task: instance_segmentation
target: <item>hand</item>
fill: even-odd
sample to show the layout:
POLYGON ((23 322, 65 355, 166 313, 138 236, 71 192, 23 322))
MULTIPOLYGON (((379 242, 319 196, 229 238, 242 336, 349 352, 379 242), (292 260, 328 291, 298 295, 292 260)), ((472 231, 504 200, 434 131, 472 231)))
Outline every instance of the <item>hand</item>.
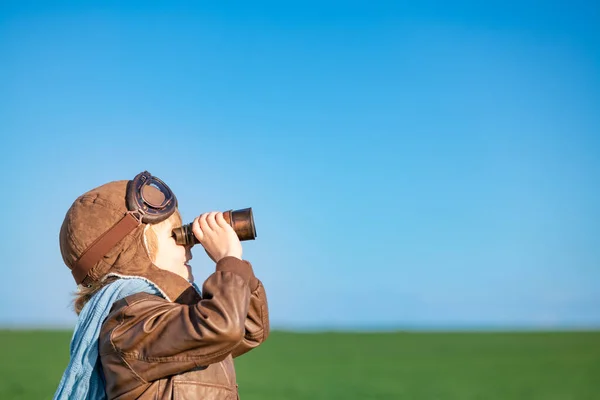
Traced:
POLYGON ((237 235, 231 226, 224 220, 222 212, 209 212, 201 215, 193 221, 192 231, 211 259, 216 262, 220 261, 224 257, 230 256, 242 259, 242 248, 241 243, 237 235))

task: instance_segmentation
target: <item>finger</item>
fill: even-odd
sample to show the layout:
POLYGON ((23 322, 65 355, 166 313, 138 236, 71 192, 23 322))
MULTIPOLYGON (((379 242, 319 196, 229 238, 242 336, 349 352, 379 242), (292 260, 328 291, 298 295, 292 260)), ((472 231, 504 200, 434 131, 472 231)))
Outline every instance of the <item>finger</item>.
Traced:
POLYGON ((199 217, 195 218, 192 224, 192 231, 193 233, 199 241, 202 241, 204 238, 204 234, 200 226, 199 221, 199 217))
POLYGON ((220 212, 216 214, 215 219, 217 224, 222 228, 226 228, 226 226, 229 226, 229 223, 225 220, 222 212, 220 212))
POLYGON ((215 218, 218 213, 219 212, 214 211, 209 213, 208 214, 206 218, 208 225, 212 230, 216 230, 220 227, 219 226, 216 221, 215 218))
POLYGON ((199 225, 201 229, 205 235, 209 233, 211 229, 208 224, 207 221, 207 219, 208 213, 203 213, 199 218, 199 225))
MULTIPOLYGON (((216 217, 216 221, 222 229, 235 233, 235 231, 233 227, 231 222, 228 222, 224 217, 224 213, 220 211, 216 217)), ((231 214, 229 218, 232 218, 231 214)))

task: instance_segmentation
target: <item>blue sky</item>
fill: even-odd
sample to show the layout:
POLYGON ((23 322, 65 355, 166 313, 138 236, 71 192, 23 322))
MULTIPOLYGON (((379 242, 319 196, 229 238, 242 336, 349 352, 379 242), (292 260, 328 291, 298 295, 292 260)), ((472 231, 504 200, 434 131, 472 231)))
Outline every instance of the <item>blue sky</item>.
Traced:
MULTIPOLYGON (((600 5, 590 2, 414 2, 217 2, 197 4, 177 2, 44 3, 8 1, 0 5, 0 167, 3 189, 4 227, 1 234, 4 273, 0 285, 0 326, 72 326, 76 318, 68 306, 75 286, 58 250, 58 232, 66 210, 79 194, 110 180, 129 179, 145 169, 164 179, 178 195, 184 220, 209 210, 254 207, 258 240, 244 243, 244 253, 267 288, 274 327, 290 329, 499 328, 545 328, 600 327, 600 5)), ((192 265, 197 279, 205 279, 213 266, 201 250, 196 252, 192 265)))

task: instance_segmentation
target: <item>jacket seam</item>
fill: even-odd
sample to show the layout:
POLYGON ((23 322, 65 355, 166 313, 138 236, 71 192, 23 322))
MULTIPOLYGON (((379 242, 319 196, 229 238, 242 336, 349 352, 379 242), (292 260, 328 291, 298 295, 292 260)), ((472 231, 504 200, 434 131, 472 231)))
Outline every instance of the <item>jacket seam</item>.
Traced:
POLYGON ((265 302, 262 303, 260 308, 261 322, 262 331, 261 329, 262 337, 260 342, 264 342, 269 333, 270 330, 268 314, 268 310, 265 302))
POLYGON ((220 366, 226 378, 228 383, 230 384, 231 383, 231 379, 227 370, 225 367, 224 363, 219 363, 220 366))
POLYGON ((223 350, 219 352, 214 353, 210 353, 199 356, 175 357, 154 357, 142 356, 138 353, 123 352, 119 352, 122 356, 131 359, 140 361, 151 362, 162 362, 185 361, 193 361, 195 362, 201 359, 218 357, 228 353, 231 353, 239 343, 236 343, 231 349, 223 350))
POLYGON ((124 363, 136 378, 139 381, 143 384, 147 384, 148 382, 144 380, 141 376, 136 373, 131 366, 124 357, 121 357, 121 358, 124 363))
POLYGON ((234 387, 234 386, 223 385, 211 383, 200 382, 196 381, 182 380, 176 380, 172 382, 175 384, 180 384, 193 385, 209 387, 220 388, 235 392, 234 387))
POLYGON ((144 379, 135 372, 131 366, 127 361, 123 355, 125 354, 121 351, 119 351, 113 339, 114 339, 115 331, 124 324, 123 309, 119 313, 119 323, 111 332, 110 337, 110 341, 114 351, 118 355, 120 359, 126 366, 131 372, 137 380, 144 384, 148 383, 144 379))

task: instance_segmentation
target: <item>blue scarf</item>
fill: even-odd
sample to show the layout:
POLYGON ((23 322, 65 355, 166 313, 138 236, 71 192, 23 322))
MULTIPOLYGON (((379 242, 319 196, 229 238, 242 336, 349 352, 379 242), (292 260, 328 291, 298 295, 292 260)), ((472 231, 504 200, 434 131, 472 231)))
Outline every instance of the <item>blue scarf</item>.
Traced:
POLYGON ((84 400, 88 399, 99 400, 106 400, 104 377, 100 363, 98 343, 101 327, 114 302, 133 294, 144 292, 155 295, 161 295, 158 289, 153 285, 142 279, 136 278, 129 278, 118 280, 104 287, 89 300, 80 313, 70 345, 70 361, 63 375, 53 400, 67 400, 71 399, 84 400))

